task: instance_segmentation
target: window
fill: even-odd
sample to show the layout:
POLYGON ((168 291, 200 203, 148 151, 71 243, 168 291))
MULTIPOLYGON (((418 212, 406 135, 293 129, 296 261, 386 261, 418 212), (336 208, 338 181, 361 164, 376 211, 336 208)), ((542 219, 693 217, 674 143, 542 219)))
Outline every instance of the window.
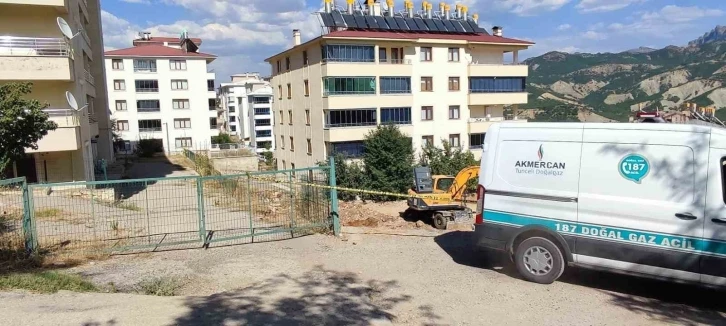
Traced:
POLYGON ((262 141, 260 142, 256 142, 256 147, 259 149, 267 149, 272 147, 272 145, 271 141, 262 141))
POLYGON ((230 113, 235 113, 236 111, 236 107, 232 106, 229 106, 228 108, 230 113))
POLYGON ((290 99, 292 98, 291 88, 291 84, 289 82, 287 85, 287 98, 290 99))
POLYGON ((272 131, 270 130, 257 130, 255 131, 256 137, 271 137, 272 135, 272 131))
POLYGON ((170 70, 187 70, 187 67, 186 60, 171 60, 169 61, 170 65, 170 70))
POLYGON ((481 149, 483 146, 485 138, 485 133, 477 133, 475 134, 470 134, 469 137, 469 148, 472 149, 481 149))
POLYGON ((255 104, 269 104, 271 98, 269 97, 260 97, 256 96, 252 98, 252 102, 255 104))
POLYGON ((290 70, 290 58, 288 57, 286 57, 286 70, 290 70))
POLYGON ((460 134, 450 134, 449 137, 449 144, 453 147, 459 147, 461 146, 460 141, 460 134))
POLYGON ((282 91, 282 86, 280 85, 278 85, 278 98, 281 99, 282 99, 283 96, 282 91))
POLYGON ((279 111, 280 119, 280 125, 284 124, 284 119, 283 110, 281 110, 279 111))
POLYGON ((280 136, 280 147, 281 149, 285 149, 285 140, 284 136, 280 136))
POLYGON ((429 145, 433 146, 433 136, 431 135, 424 135, 426 136, 422 136, 422 146, 425 147, 429 145))
POLYGON ((123 70, 124 68, 122 59, 113 59, 112 62, 112 69, 115 70, 123 70))
POLYGON ((119 120, 116 122, 116 126, 118 130, 119 131, 128 131, 129 129, 129 124, 128 120, 119 120))
POLYGON ((449 106, 449 119, 451 120, 455 120, 460 119, 460 107, 457 105, 453 106, 449 106))
POLYGON ((174 90, 187 90, 188 88, 188 84, 187 80, 171 80, 171 89, 174 90))
POLYGON ((305 79, 307 80, 304 80, 304 96, 308 96, 310 95, 309 80, 305 79))
POLYGON ((135 80, 135 86, 136 92, 157 92, 159 91, 158 82, 157 80, 135 80))
POLYGON ((348 141, 346 142, 336 142, 330 143, 331 154, 341 154, 346 157, 355 158, 362 157, 365 150, 364 141, 348 141))
POLYGON ((153 120, 139 120, 138 123, 139 131, 142 132, 146 132, 161 131, 162 129, 161 124, 161 120, 159 119, 155 119, 153 120))
POLYGON ((308 155, 312 155, 312 144, 311 139, 308 138, 307 141, 307 153, 308 155))
POLYGON ((411 94, 411 81, 410 77, 380 77, 380 94, 411 94))
POLYGON ((210 117, 209 120, 210 129, 217 129, 217 118, 215 117, 210 117))
POLYGON ((421 120, 433 120, 433 107, 431 106, 422 106, 421 111, 421 120))
POLYGON ((384 47, 380 47, 379 50, 379 62, 387 62, 387 49, 384 47))
POLYGON ((257 115, 269 115, 270 113, 270 109, 268 108, 254 108, 254 114, 257 115))
MULTIPOLYGON (((286 164, 285 160, 282 160, 283 171, 284 170, 286 169, 286 164)), ((283 148, 284 150, 284 147, 283 148)))
POLYGON ((291 125, 293 124, 293 114, 292 110, 288 110, 288 124, 291 125))
POLYGON ((277 72, 280 73, 282 71, 281 66, 281 61, 279 60, 276 62, 277 66, 277 72))
POLYGON ((432 61, 432 48, 430 47, 421 47, 420 50, 420 61, 423 61, 428 62, 432 61))
POLYGON ((173 100, 172 101, 172 105, 173 109, 190 109, 190 103, 188 99, 175 99, 173 100))
POLYGON ((177 148, 183 148, 192 147, 192 138, 190 137, 184 137, 180 138, 175 138, 175 144, 177 148))
POLYGON ((207 79, 207 85, 208 91, 213 91, 215 90, 215 86, 214 81, 213 79, 209 79, 208 81, 207 79))
POLYGON ((232 132, 236 132, 237 131, 237 127, 234 125, 232 125, 231 124, 230 129, 232 132))
POLYGON ((392 48, 391 51, 391 58, 390 62, 393 64, 403 64, 404 62, 403 56, 404 56, 403 52, 403 48, 392 48))
POLYGON ((323 77, 324 89, 324 96, 335 95, 362 94, 376 94, 376 77, 323 77))
POLYGON ((191 122, 190 118, 182 118, 178 119, 174 119, 174 128, 177 129, 187 129, 191 128, 191 122))
POLYGON ((229 116, 230 122, 236 122, 236 116, 232 116, 231 114, 230 118, 229 116))
POLYGON ((303 51, 303 65, 307 66, 308 64, 309 66, 309 60, 307 51, 303 51))
POLYGON ((133 62, 134 68, 134 72, 157 72, 157 68, 156 61, 155 59, 134 59, 133 62))
POLYGON ((127 109, 127 104, 126 100, 117 100, 116 99, 115 104, 116 111, 126 111, 127 109))
POLYGON ((381 108, 380 116, 381 124, 411 124, 411 107, 390 107, 388 108, 381 108))
POLYGON ((459 91, 460 89, 460 78, 458 77, 449 77, 448 86, 449 91, 459 91))
POLYGON ((114 80, 114 90, 120 90, 122 91, 126 89, 125 85, 125 81, 123 80, 114 80))
MULTIPOLYGON (((294 170, 295 168, 295 163, 291 163, 291 169, 294 170)), ((294 178, 295 175, 295 171, 292 171, 291 173, 294 178)))
POLYGON ((294 144, 294 139, 291 135, 289 138, 290 138, 290 151, 293 152, 294 152, 295 147, 294 144))
POLYGON ((448 61, 451 62, 458 62, 460 61, 459 56, 460 52, 459 48, 449 48, 448 51, 448 61))
POLYGON ((306 124, 306 125, 310 126, 310 111, 311 110, 307 109, 305 110, 306 124))
POLYGON ((208 100, 208 107, 209 111, 215 111, 217 106, 217 102, 216 99, 212 98, 211 98, 209 99, 208 100))
POLYGON ((469 89, 471 93, 508 92, 526 92, 526 78, 522 77, 469 77, 469 89))
POLYGON ((374 50, 374 46, 350 45, 326 45, 322 47, 322 62, 375 62, 374 50))
POLYGON ((357 109, 335 110, 327 110, 325 113, 325 128, 359 126, 373 126, 377 124, 376 110, 374 107, 369 109, 357 109))
POLYGON ((136 101, 137 107, 137 111, 140 112, 159 112, 160 110, 160 101, 158 100, 138 100, 136 101))
POLYGON ((424 92, 429 92, 433 91, 432 78, 433 77, 421 77, 421 91, 424 92))
POLYGON ((271 124, 271 120, 269 119, 255 119, 255 126, 270 126, 271 124))

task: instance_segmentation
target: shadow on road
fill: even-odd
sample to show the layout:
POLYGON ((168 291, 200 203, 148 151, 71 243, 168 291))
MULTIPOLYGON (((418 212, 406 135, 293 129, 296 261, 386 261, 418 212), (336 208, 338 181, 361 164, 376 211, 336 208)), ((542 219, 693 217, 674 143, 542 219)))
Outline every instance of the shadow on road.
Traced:
MULTIPOLYGON (((411 297, 407 295, 393 295, 388 292, 398 287, 396 281, 361 280, 353 273, 328 270, 319 266, 302 275, 294 277, 285 274, 281 274, 249 287, 204 297, 193 297, 188 299, 186 304, 191 310, 188 314, 177 319, 174 325, 212 325, 233 324, 256 325, 370 325, 372 321, 395 320, 395 316, 388 312, 399 303, 410 301, 411 297)), ((420 313, 430 320, 440 318, 431 311, 429 307, 423 307, 420 313)))
MULTIPOLYGON (((558 281, 575 285, 593 288, 609 295, 611 304, 637 313, 646 315, 656 320, 684 325, 726 325, 726 303, 723 299, 724 292, 692 285, 682 284, 578 268, 569 268, 558 281)), ((456 231, 443 234, 435 238, 435 242, 457 263, 468 266, 493 270, 515 278, 520 278, 513 264, 501 253, 490 251, 477 251, 473 245, 473 232, 456 231)))

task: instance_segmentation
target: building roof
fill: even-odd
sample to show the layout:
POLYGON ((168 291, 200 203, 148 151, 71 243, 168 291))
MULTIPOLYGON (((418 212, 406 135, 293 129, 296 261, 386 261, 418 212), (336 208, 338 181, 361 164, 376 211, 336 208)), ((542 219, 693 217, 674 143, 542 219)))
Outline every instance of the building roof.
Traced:
POLYGON ((464 41, 474 43, 480 43, 496 45, 530 46, 536 44, 533 42, 491 35, 484 33, 461 34, 443 33, 400 32, 384 31, 356 30, 343 30, 339 31, 334 31, 310 40, 300 45, 290 48, 265 59, 266 61, 302 46, 316 42, 322 39, 349 38, 353 39, 360 38, 380 39, 391 40, 406 40, 413 41, 421 39, 449 40, 454 41, 464 41))
MULTIPOLYGON (((144 45, 159 44, 163 45, 164 42, 168 42, 170 44, 179 44, 180 42, 179 38, 169 37, 151 37, 149 40, 139 39, 132 40, 134 45, 144 45)), ((199 38, 190 38, 190 40, 198 46, 202 45, 202 40, 199 38)))
POLYGON ((195 58, 216 59, 215 55, 198 52, 186 52, 181 49, 155 44, 150 44, 152 45, 137 46, 129 48, 107 51, 105 52, 105 56, 112 57, 174 57, 195 58))

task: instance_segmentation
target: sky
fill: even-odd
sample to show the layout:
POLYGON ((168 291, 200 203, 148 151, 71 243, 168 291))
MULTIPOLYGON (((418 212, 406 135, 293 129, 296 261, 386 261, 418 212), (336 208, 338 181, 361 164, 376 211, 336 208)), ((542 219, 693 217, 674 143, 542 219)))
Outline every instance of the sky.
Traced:
MULTIPOLYGON (((726 24, 726 1, 720 0, 469 0, 453 1, 448 4, 461 3, 469 6, 469 14, 479 13, 479 25, 490 31, 492 26, 502 26, 504 36, 536 42, 533 47, 520 53, 520 58, 535 56, 552 51, 575 52, 619 52, 643 46, 661 48, 670 45, 682 46, 704 34, 719 24, 726 24)), ((149 31, 154 36, 178 36, 182 30, 187 30, 190 37, 201 37, 203 41, 200 51, 219 56, 210 66, 217 74, 217 82, 228 82, 232 73, 258 72, 264 75, 270 75, 270 66, 264 59, 292 46, 292 29, 301 29, 303 42, 321 35, 320 23, 314 13, 322 8, 322 0, 102 0, 101 5, 105 50, 132 47, 132 41, 140 31, 149 31)), ((403 0, 395 0, 395 8, 403 8, 403 0)), ((345 6, 345 0, 335 0, 338 6, 345 6)), ((415 8, 420 8, 421 0, 414 0, 415 8)), ((433 1, 435 9, 439 1, 433 1)))

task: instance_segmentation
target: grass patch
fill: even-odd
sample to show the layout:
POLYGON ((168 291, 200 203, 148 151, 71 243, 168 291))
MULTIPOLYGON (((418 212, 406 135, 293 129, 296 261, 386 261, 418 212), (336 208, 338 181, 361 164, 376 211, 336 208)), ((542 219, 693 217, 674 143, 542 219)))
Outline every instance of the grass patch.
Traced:
POLYGON ((54 218, 59 216, 64 212, 60 209, 56 208, 47 208, 43 209, 37 210, 35 212, 35 217, 38 218, 54 218))
POLYGON ((8 290, 19 289, 42 293, 53 293, 64 290, 79 292, 95 292, 99 289, 93 284, 84 280, 80 276, 48 271, 40 271, 39 272, 13 273, 0 276, 0 290, 8 290))
POLYGON ((135 211, 143 211, 143 208, 140 207, 134 203, 122 202, 118 202, 112 205, 114 206, 114 207, 128 210, 135 211))
POLYGON ((175 296, 181 288, 182 284, 175 278, 156 278, 140 282, 137 286, 138 288, 138 292, 148 295, 163 296, 175 296))

